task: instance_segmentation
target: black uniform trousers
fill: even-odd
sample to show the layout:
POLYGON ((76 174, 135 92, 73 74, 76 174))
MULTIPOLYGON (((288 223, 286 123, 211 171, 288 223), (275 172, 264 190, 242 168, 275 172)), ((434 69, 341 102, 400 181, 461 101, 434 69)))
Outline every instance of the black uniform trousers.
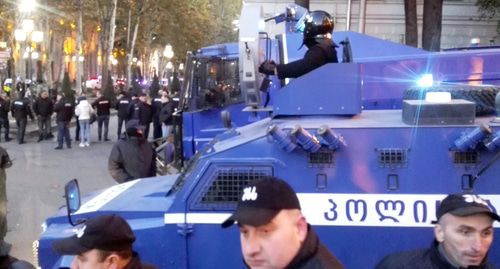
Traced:
POLYGON ((27 123, 27 119, 16 119, 17 133, 17 142, 20 144, 24 143, 24 139, 26 128, 27 123))
POLYGON ((98 140, 101 141, 102 136, 103 126, 104 124, 104 139, 107 140, 108 140, 108 134, 109 120, 110 116, 108 115, 99 115, 98 117, 97 115, 98 129, 98 140))
POLYGON ((66 142, 67 147, 70 148, 71 146, 71 141, 69 129, 69 121, 59 121, 57 122, 58 132, 57 138, 58 146, 61 147, 62 147, 64 142, 66 142))
POLYGON ((118 116, 118 120, 117 135, 117 140, 119 140, 122 136, 122 131, 121 133, 122 127, 122 126, 126 125, 127 120, 125 119, 127 118, 123 117, 118 116))
POLYGON ((5 130, 5 135, 4 137, 6 141, 9 140, 10 140, 9 133, 10 129, 9 122, 8 118, 0 118, 0 135, 1 133, 1 128, 4 128, 5 130))

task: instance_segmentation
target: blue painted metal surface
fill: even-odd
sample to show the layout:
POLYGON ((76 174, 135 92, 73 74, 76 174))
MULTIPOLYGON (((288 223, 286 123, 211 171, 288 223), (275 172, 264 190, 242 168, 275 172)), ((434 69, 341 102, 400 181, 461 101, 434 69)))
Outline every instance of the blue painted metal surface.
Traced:
MULTIPOLYGON (((385 47, 386 41, 377 41, 347 32, 352 36, 354 63, 323 66, 275 91, 273 116, 254 121, 249 118, 252 113, 238 114, 239 104, 234 105, 233 118, 240 127, 220 135, 223 130, 218 123, 218 109, 194 109, 184 113, 185 146, 194 152, 205 144, 191 159, 182 174, 140 180, 89 195, 76 218, 114 212, 127 218, 138 238, 134 246, 144 259, 162 268, 243 268, 237 227, 224 230, 219 226, 235 207, 241 187, 249 180, 264 175, 273 175, 286 179, 297 192, 305 215, 328 248, 349 268, 372 268, 383 257, 389 253, 429 246, 433 238, 432 227, 437 204, 446 194, 471 190, 485 196, 496 209, 500 211, 500 164, 496 140, 500 131, 500 123, 493 121, 494 116, 477 117, 472 125, 407 125, 402 122, 401 94, 421 74, 429 72, 444 83, 499 83, 500 79, 500 51, 495 50, 430 53, 411 48, 401 48, 396 43, 385 47), (477 139, 475 147, 468 151, 454 150, 454 142, 472 133, 481 125, 487 125, 495 136, 477 139), (319 137, 327 127, 337 140, 319 138, 322 148, 316 152, 316 140, 297 143, 289 133, 299 127, 308 135, 319 137), (348 113, 338 113, 341 105, 352 110, 348 113), (378 50, 361 44, 370 40, 378 50), (272 125, 280 132, 269 134, 272 125)), ((50 248, 51 241, 73 234, 62 209, 58 214, 48 219, 40 240, 39 258, 43 268, 51 268, 60 259, 50 248)), ((496 236, 489 257, 496 266, 500 266, 500 239, 496 236)))

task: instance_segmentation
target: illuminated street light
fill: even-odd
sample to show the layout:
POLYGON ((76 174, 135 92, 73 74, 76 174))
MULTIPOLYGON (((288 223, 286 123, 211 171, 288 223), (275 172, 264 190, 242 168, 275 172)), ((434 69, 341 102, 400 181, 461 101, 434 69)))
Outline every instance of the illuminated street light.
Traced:
POLYGON ((179 69, 180 71, 184 70, 184 64, 182 63, 179 64, 179 69))
POLYGON ((36 7, 37 6, 37 2, 33 0, 22 0, 18 7, 21 13, 29 13, 33 11, 36 7))
MULTIPOLYGON (((15 29, 14 34, 16 41, 21 42, 25 42, 25 51, 22 58, 27 60, 26 78, 31 80, 32 78, 31 68, 33 59, 39 59, 39 52, 35 51, 36 47, 32 47, 32 43, 38 43, 42 42, 44 37, 43 32, 39 31, 34 31, 34 21, 30 19, 24 19, 21 23, 21 29, 15 29)), ((33 6, 35 1, 24 1, 20 4, 24 4, 28 3, 33 6)))
POLYGON ((163 52, 163 56, 170 60, 172 57, 173 59, 174 54, 172 46, 169 44, 168 43, 165 47, 164 51, 163 52))

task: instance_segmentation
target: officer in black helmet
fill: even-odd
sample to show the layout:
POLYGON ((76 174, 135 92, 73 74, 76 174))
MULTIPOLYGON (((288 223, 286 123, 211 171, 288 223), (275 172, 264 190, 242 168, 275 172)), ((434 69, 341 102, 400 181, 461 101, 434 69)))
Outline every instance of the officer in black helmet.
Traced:
POLYGON ((259 68, 259 72, 268 75, 277 75, 279 79, 290 78, 296 78, 309 72, 327 63, 337 63, 338 61, 335 47, 336 47, 332 40, 332 33, 334 26, 331 16, 326 11, 312 11, 306 16, 303 38, 303 45, 307 46, 308 50, 302 59, 286 64, 277 64, 273 61, 267 61, 261 64, 259 68))

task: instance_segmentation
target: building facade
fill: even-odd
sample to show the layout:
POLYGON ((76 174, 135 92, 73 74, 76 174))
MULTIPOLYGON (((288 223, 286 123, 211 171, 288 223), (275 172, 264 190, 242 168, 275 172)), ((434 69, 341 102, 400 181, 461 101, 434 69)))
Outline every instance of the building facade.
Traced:
MULTIPOLYGON (((476 5, 476 0, 444 0, 441 40, 441 49, 468 46, 472 38, 480 38, 480 45, 500 44, 500 38, 496 31, 496 24, 500 17, 492 19, 481 19, 476 5)), ((404 0, 365 0, 366 10, 364 29, 364 33, 369 35, 399 43, 405 43, 405 23, 404 0)), ((325 10, 335 17, 335 31, 343 31, 347 30, 359 32, 360 26, 360 5, 364 1, 356 0, 310 0, 310 10, 325 10), (348 27, 348 18, 349 2, 351 2, 350 9, 350 22, 348 27)), ((277 13, 283 12, 288 5, 293 4, 294 0, 246 0, 245 3, 259 3, 263 5, 265 17, 270 17, 277 13)), ((423 13, 423 0, 417 0, 417 17, 419 28, 419 48, 422 42, 421 38, 423 13)), ((279 32, 280 26, 268 25, 268 31, 272 33, 279 32)))

